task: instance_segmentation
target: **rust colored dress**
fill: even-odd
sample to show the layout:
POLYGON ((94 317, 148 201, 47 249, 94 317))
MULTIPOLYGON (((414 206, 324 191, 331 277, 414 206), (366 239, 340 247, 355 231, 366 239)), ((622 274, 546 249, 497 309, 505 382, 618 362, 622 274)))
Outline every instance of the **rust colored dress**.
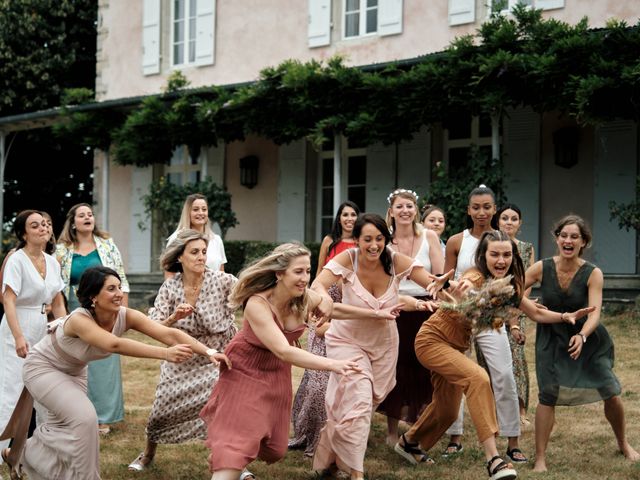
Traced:
MULTIPOLYGON (((292 401, 291 365, 279 359, 263 345, 252 330, 249 322, 245 319, 241 330, 228 345, 225 351, 232 363, 232 370, 228 369, 223 362, 220 367, 220 377, 200 415, 207 425, 208 433, 206 444, 211 451, 209 462, 211 470, 232 469, 240 470, 257 458, 272 464, 284 457, 287 448, 292 401)), ((273 311, 273 320, 292 346, 301 336, 306 326, 302 325, 291 331, 284 330, 273 311)), ((267 302, 263 297, 255 295, 267 302)))

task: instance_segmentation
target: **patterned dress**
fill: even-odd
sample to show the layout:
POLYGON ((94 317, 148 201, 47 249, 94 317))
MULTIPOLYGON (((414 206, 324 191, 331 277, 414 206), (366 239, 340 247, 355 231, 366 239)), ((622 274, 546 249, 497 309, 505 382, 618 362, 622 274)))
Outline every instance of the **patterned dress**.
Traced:
MULTIPOLYGON (((155 443, 181 443, 189 440, 206 438, 206 425, 198 416, 209 398, 212 389, 218 378, 219 370, 211 364, 207 357, 195 356, 188 361, 181 363, 162 362, 160 379, 156 389, 156 393, 146 430, 148 439, 155 443)), ((194 313, 177 322, 172 326, 187 333, 209 347, 223 351, 237 332, 234 320, 234 312, 227 307, 227 297, 236 281, 235 277, 220 271, 212 271, 207 268, 195 308, 194 313)), ((178 305, 186 302, 182 274, 178 274, 163 283, 149 315, 154 321, 163 321, 174 312, 178 305)))
MULTIPOLYGON (((305 371, 295 397, 292 412, 292 419, 294 430, 293 438, 289 442, 289 448, 305 448, 304 456, 312 457, 320 436, 320 432, 326 421, 325 396, 330 372, 322 370, 305 370, 305 371)), ((324 337, 316 336, 315 327, 309 327, 307 346, 308 351, 316 355, 326 357, 326 346, 324 337)), ((353 242, 340 241, 331 251, 327 257, 325 264, 339 253, 353 247, 353 242)), ((342 289, 340 284, 334 284, 329 288, 328 292, 334 302, 342 302, 342 289)))

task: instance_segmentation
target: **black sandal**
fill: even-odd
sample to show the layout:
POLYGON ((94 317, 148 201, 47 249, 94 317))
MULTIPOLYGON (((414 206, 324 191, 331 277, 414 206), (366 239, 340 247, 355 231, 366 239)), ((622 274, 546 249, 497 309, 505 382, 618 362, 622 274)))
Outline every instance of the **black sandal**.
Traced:
POLYGON ((394 451, 411 463, 413 465, 417 465, 420 463, 435 464, 434 460, 423 450, 419 446, 419 442, 412 443, 408 442, 404 433, 401 437, 403 444, 401 445, 399 440, 394 447, 394 451))
POLYGON ((506 455, 512 462, 517 463, 524 463, 528 462, 528 459, 520 449, 516 447, 516 448, 511 449, 507 449, 506 455))
POLYGON ((450 458, 457 455, 463 451, 463 447, 461 443, 450 442, 442 453, 441 456, 444 458, 450 458))
POLYGON ((511 464, 506 463, 499 455, 497 455, 487 462, 487 469, 489 476, 491 480, 514 480, 517 476, 517 472, 513 469, 511 464), (497 460, 500 461, 492 468, 493 463, 497 460))

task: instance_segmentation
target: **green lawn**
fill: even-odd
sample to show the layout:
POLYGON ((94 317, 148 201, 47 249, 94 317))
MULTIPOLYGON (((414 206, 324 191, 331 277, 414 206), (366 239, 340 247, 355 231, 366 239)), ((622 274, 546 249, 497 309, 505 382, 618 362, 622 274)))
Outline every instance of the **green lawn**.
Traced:
MULTIPOLYGON (((126 466, 143 449, 145 423, 153 398, 159 367, 157 361, 123 358, 123 377, 125 385, 126 421, 117 426, 112 433, 101 441, 101 470, 103 479, 208 479, 207 450, 202 444, 160 445, 154 465, 147 471, 139 474, 128 472, 126 466)), ((631 464, 616 452, 616 444, 600 404, 557 408, 557 425, 552 436, 548 456, 548 466, 550 470, 547 474, 536 474, 531 471, 531 464, 518 466, 519 478, 559 480, 571 479, 598 480, 604 479, 617 480, 640 479, 640 464, 631 464)), ((474 480, 486 478, 482 452, 475 437, 473 428, 469 423, 464 441, 465 450, 459 457, 449 460, 441 459, 437 453, 445 447, 446 439, 432 452, 438 463, 433 467, 411 467, 384 443, 386 425, 384 417, 376 414, 374 420, 365 463, 367 477, 371 479, 461 479, 474 480)), ((616 372, 622 382, 629 437, 633 446, 640 447, 640 379, 637 373, 640 369, 640 348, 638 344, 640 325, 637 318, 629 314, 605 318, 605 322, 616 344, 616 372)), ((269 466, 259 460, 249 467, 261 479, 313 479, 318 477, 311 471, 311 461, 303 457, 300 451, 288 452, 285 459, 277 464, 269 466)), ((533 345, 535 330, 534 322, 529 322, 527 352, 532 379, 532 408, 529 415, 532 420, 537 399, 533 345)), ((521 446, 526 454, 533 458, 534 448, 533 431, 526 431, 521 438, 521 446)), ((506 450, 506 440, 498 439, 500 452, 506 450)), ((294 383, 298 383, 301 372, 297 367, 294 371, 294 383)))

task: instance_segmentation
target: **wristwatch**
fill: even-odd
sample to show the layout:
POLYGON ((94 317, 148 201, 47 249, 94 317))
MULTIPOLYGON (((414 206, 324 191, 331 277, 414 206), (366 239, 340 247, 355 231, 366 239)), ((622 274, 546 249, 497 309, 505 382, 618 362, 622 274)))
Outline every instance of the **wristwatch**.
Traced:
POLYGON ((582 339, 582 343, 585 344, 587 342, 587 338, 585 334, 581 333, 578 333, 579 337, 580 335, 582 339))
POLYGON ((207 357, 210 357, 215 354, 219 351, 213 348, 208 348, 205 353, 206 353, 207 357))

